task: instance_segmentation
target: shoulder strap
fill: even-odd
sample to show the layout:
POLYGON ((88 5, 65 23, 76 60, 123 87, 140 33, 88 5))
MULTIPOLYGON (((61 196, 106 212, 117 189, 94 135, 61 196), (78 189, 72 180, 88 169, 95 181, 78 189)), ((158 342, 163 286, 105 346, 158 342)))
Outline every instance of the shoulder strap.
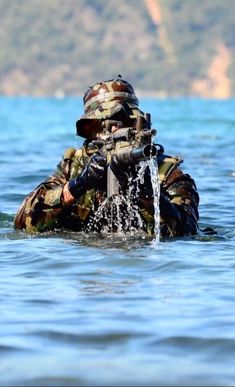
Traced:
POLYGON ((72 159, 74 156, 76 152, 76 149, 74 148, 67 148, 64 153, 63 158, 64 160, 68 159, 72 159))
POLYGON ((75 148, 67 148, 64 152, 63 156, 62 161, 59 165, 59 169, 62 170, 64 175, 66 179, 69 179, 70 175, 70 168, 73 161, 76 150, 75 148))

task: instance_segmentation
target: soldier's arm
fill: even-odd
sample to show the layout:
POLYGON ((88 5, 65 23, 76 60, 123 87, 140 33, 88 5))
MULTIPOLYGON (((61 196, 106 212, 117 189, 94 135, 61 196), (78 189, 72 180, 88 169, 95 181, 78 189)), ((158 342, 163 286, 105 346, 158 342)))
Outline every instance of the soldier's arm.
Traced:
POLYGON ((198 231, 198 217, 199 219, 198 211, 199 197, 195 182, 188 174, 184 174, 178 167, 170 174, 164 183, 161 190, 160 201, 161 229, 162 236, 174 236, 195 235, 198 231))
POLYGON ((58 225, 58 218, 65 207, 73 203, 74 199, 68 190, 69 171, 71 162, 69 158, 63 160, 58 166, 56 172, 45 181, 43 182, 25 198, 16 215, 14 223, 15 228, 20 229, 25 229, 30 232, 33 232, 51 230, 55 229, 58 225))

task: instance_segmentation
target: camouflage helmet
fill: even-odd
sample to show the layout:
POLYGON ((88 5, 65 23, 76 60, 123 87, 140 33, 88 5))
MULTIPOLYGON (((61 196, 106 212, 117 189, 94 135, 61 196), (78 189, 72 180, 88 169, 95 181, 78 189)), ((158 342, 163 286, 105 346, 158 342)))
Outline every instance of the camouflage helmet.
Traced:
POLYGON ((98 121, 113 118, 116 114, 121 112, 126 118, 135 120, 139 114, 144 117, 144 113, 139 108, 139 101, 135 94, 133 87, 130 83, 118 76, 117 78, 96 83, 87 90, 83 98, 84 108, 84 115, 76 122, 77 134, 86 138, 88 134, 85 128, 88 123, 91 128, 91 126, 98 127, 98 121))

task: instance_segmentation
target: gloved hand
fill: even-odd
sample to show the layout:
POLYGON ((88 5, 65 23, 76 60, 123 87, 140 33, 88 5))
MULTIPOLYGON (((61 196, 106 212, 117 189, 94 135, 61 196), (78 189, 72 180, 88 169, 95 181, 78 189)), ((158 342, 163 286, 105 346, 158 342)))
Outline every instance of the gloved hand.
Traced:
POLYGON ((173 218, 177 220, 180 220, 180 212, 178 209, 176 204, 171 203, 167 196, 162 192, 160 192, 160 213, 164 218, 164 216, 173 218))
POLYGON ((138 181, 140 182, 138 183, 139 191, 139 195, 141 199, 148 200, 152 200, 153 198, 153 189, 152 184, 150 171, 149 167, 147 167, 144 172, 143 182, 138 181))
POLYGON ((106 190, 107 170, 107 161, 105 156, 94 154, 91 158, 87 165, 85 167, 81 174, 77 177, 69 181, 68 188, 73 197, 77 199, 88 190, 93 188, 102 190, 106 190))

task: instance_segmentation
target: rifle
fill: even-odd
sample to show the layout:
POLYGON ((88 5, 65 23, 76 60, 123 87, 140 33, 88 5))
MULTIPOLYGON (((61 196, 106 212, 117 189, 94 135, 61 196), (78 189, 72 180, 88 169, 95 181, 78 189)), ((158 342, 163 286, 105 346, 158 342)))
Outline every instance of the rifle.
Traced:
POLYGON ((108 167, 107 176, 107 197, 120 193, 120 185, 118 179, 111 169, 110 164, 114 155, 120 171, 127 167, 136 165, 139 161, 148 159, 157 155, 158 150, 152 141, 157 132, 155 129, 151 129, 150 114, 147 113, 145 118, 139 115, 137 118, 136 123, 134 127, 122 127, 123 125, 121 121, 109 120, 104 120, 102 131, 99 135, 97 140, 91 142, 104 152, 107 156, 108 167), (116 126, 118 129, 112 134, 112 126, 116 126))

